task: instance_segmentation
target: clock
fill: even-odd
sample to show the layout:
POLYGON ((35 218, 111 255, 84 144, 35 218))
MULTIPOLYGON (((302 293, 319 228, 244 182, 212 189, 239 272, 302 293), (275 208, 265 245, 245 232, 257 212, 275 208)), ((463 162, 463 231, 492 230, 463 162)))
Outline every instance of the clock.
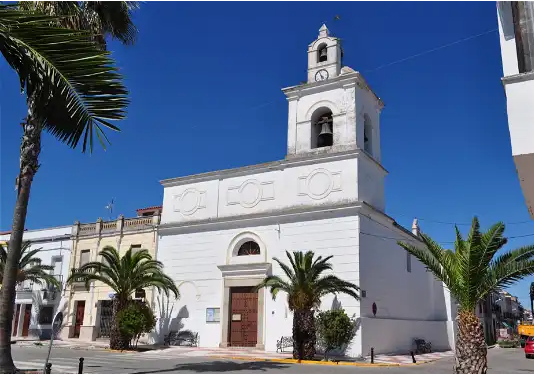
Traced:
POLYGON ((328 79, 329 75, 328 71, 324 69, 320 69, 322 70, 317 71, 315 75, 315 80, 316 82, 320 81, 324 81, 324 80, 328 79))

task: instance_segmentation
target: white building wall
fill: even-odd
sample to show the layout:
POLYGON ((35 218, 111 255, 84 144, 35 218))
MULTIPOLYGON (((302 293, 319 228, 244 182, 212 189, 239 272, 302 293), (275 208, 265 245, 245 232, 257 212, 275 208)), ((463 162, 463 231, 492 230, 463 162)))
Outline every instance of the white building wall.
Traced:
MULTIPOLYGON (((54 294, 54 298, 49 296, 44 300, 42 290, 45 286, 34 284, 32 291, 17 291, 15 304, 21 304, 21 312, 19 316, 18 329, 16 336, 22 336, 22 327, 24 319, 24 307, 27 303, 32 305, 31 316, 29 330, 29 335, 42 338, 49 338, 51 330, 51 324, 39 324, 39 313, 41 309, 46 306, 54 306, 54 315, 59 311, 58 308, 61 304, 61 300, 64 296, 65 282, 68 277, 70 257, 71 253, 72 243, 70 236, 72 228, 71 226, 65 226, 46 229, 32 230, 25 231, 23 237, 23 241, 31 241, 32 243, 29 250, 40 249, 36 256, 42 260, 43 265, 53 265, 53 258, 62 258, 62 266, 59 274, 53 271, 51 273, 62 276, 63 280, 62 289, 54 294)), ((0 241, 9 241, 10 234, 0 235, 0 241)))
MULTIPOLYGON (((158 306, 157 314, 159 318, 157 326, 159 340, 170 330, 189 329, 199 333, 201 347, 218 347, 221 342, 221 323, 206 323, 206 307, 221 307, 221 314, 226 312, 223 307, 223 280, 218 265, 226 264, 226 257, 233 250, 229 246, 235 237, 244 232, 252 232, 260 238, 266 250, 265 258, 263 252, 260 261, 272 262, 272 257, 277 257, 288 264, 285 250, 313 250, 318 255, 334 255, 333 262, 336 275, 348 281, 359 284, 358 255, 358 232, 357 217, 345 217, 283 224, 248 227, 241 227, 236 229, 161 236, 159 242, 158 259, 165 264, 165 272, 171 276, 180 287, 181 297, 178 301, 171 300, 170 305, 158 306)), ((281 293, 274 302, 269 293, 265 298, 265 350, 276 351, 276 341, 282 336, 292 336, 292 314, 288 309, 286 295, 281 293)), ((359 318, 359 302, 341 294, 334 303, 334 296, 325 297, 320 309, 331 309, 337 302, 354 318, 359 318)), ((361 339, 358 333, 347 353, 353 355, 360 354, 361 339)), ((273 263, 272 273, 283 276, 279 267, 273 263)))
POLYGON ((354 155, 343 156, 335 155, 329 158, 323 158, 313 163, 309 161, 285 161, 252 167, 248 170, 238 169, 216 173, 210 173, 182 180, 171 180, 162 182, 166 185, 164 192, 162 224, 191 222, 217 218, 228 218, 253 214, 265 214, 277 211, 324 206, 326 204, 347 204, 358 201, 358 168, 371 162, 364 154, 361 161, 354 155))
POLYGON ((412 349, 413 339, 420 338, 430 341, 435 349, 446 349, 450 348, 447 329, 447 312, 442 283, 435 280, 431 272, 427 272, 424 265, 409 255, 404 249, 397 245, 397 239, 410 241, 414 244, 418 244, 412 236, 396 228, 392 224, 378 218, 361 216, 360 254, 361 272, 361 288, 366 291, 366 296, 362 301, 362 324, 363 354, 369 354, 372 346, 376 353, 389 352, 406 352, 412 349), (372 303, 377 305, 376 317, 372 312, 372 303))

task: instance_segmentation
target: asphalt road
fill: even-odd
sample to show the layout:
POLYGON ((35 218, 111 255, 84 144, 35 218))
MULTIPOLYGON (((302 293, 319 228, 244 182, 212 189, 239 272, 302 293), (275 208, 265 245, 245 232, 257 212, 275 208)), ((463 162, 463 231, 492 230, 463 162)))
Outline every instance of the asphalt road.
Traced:
MULTIPOLYGON (((377 367, 373 368, 346 366, 301 365, 266 362, 233 361, 201 357, 191 357, 177 356, 171 352, 162 351, 156 354, 132 353, 117 353, 94 350, 74 350, 63 348, 54 348, 51 355, 52 374, 69 373, 77 373, 79 358, 84 356, 84 374, 112 374, 205 373, 219 373, 226 372, 230 373, 251 374, 262 372, 269 374, 283 373, 296 374, 320 374, 327 373, 346 374, 350 373, 397 374, 422 373, 443 374, 452 372, 453 359, 445 359, 432 363, 409 367, 377 367)), ((534 359, 527 360, 522 350, 516 349, 491 349, 489 353, 489 374, 524 374, 530 372, 534 373, 534 359)), ((13 356, 18 368, 23 369, 39 369, 43 367, 47 351, 47 347, 13 347, 13 356)))

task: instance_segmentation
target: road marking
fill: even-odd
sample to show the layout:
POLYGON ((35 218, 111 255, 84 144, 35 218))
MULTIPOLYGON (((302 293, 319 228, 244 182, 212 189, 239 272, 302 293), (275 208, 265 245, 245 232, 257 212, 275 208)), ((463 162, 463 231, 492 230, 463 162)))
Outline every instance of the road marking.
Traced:
MULTIPOLYGON (((43 361, 39 362, 18 361, 14 361, 15 366, 22 369, 43 369, 44 367, 44 363, 43 361)), ((54 369, 68 371, 73 373, 77 372, 76 368, 71 366, 67 366, 57 365, 52 364, 52 372, 54 369)))

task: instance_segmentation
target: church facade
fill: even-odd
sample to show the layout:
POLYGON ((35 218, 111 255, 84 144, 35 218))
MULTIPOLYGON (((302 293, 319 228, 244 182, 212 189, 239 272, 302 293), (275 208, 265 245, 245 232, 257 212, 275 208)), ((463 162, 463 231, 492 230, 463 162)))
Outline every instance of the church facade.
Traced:
POLYGON ((361 74, 341 64, 342 50, 339 39, 332 37, 324 24, 316 40, 308 46, 308 78, 307 83, 283 89, 288 102, 287 158, 275 162, 164 180, 163 212, 158 241, 157 258, 165 264, 165 272, 176 281, 182 296, 177 300, 157 296, 155 301, 158 315, 157 333, 160 340, 168 331, 189 330, 199 333, 201 347, 250 347, 276 352, 276 340, 292 334, 292 315, 283 292, 274 301, 267 288, 254 293, 252 288, 268 274, 284 275, 272 257, 286 261, 285 251, 314 251, 317 255, 332 256, 333 272, 339 277, 361 287, 361 300, 356 300, 345 295, 329 295, 322 300, 321 309, 342 308, 357 321, 357 332, 346 353, 351 356, 368 355, 372 346, 376 353, 410 351, 415 337, 431 341, 435 349, 449 349, 452 344, 452 317, 449 293, 425 267, 396 244, 398 239, 420 243, 415 226, 414 232, 404 229, 385 213, 384 182, 387 172, 381 163, 380 116, 384 104, 371 89, 361 74))

